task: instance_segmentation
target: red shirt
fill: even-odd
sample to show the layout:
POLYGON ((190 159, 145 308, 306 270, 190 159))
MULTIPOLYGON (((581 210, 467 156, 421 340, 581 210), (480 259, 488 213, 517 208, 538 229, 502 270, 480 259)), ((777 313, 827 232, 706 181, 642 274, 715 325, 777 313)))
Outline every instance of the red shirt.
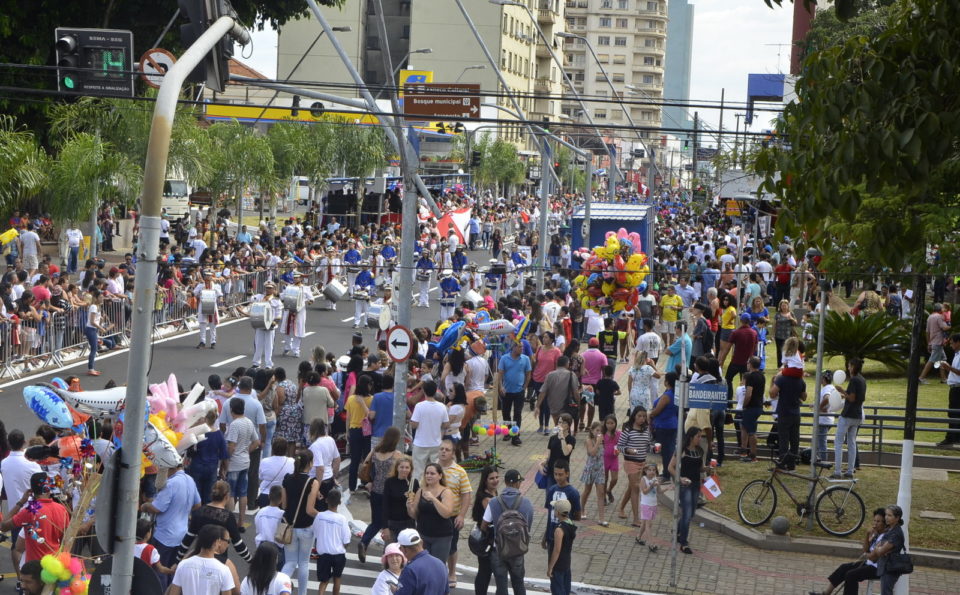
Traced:
POLYGON ((782 263, 774 269, 776 275, 776 279, 777 283, 782 285, 786 285, 790 283, 790 273, 794 270, 792 266, 787 263, 782 263))
POLYGON ((742 366, 746 366, 748 360, 755 352, 758 339, 757 334, 752 328, 741 326, 733 331, 730 336, 729 340, 732 346, 731 364, 742 366))
POLYGON ((23 527, 27 525, 33 525, 38 528, 38 537, 44 537, 43 543, 23 532, 20 537, 25 541, 26 561, 39 560, 48 554, 56 555, 59 549, 64 532, 70 521, 69 514, 64 506, 47 498, 40 498, 41 508, 36 514, 32 513, 24 506, 12 519, 16 527, 23 527))

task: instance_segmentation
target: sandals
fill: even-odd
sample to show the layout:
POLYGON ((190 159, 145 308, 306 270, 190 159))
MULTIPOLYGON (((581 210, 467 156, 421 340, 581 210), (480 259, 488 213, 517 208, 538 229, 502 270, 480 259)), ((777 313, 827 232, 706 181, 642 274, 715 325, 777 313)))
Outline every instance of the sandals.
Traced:
POLYGON ((636 544, 642 546, 646 545, 645 541, 640 539, 638 536, 635 540, 636 544))
POLYGON ((656 553, 658 550, 658 546, 654 545, 649 545, 647 546, 650 553, 656 553))

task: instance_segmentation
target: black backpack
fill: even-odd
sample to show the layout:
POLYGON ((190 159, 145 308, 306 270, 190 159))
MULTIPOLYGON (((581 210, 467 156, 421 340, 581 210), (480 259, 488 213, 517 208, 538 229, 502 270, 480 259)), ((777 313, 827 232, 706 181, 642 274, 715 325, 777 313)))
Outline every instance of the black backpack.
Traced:
POLYGON ((530 537, 526 517, 518 511, 523 498, 518 494, 512 507, 507 507, 501 495, 496 497, 501 507, 501 513, 496 522, 494 535, 495 547, 501 559, 509 559, 524 555, 528 552, 530 537))

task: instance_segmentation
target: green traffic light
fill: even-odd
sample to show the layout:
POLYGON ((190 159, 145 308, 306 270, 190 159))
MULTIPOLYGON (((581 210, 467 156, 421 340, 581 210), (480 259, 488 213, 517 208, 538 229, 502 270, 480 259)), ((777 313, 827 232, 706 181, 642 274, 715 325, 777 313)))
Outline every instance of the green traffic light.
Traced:
POLYGON ((77 81, 71 76, 63 76, 63 86, 69 89, 75 89, 77 85, 77 81))

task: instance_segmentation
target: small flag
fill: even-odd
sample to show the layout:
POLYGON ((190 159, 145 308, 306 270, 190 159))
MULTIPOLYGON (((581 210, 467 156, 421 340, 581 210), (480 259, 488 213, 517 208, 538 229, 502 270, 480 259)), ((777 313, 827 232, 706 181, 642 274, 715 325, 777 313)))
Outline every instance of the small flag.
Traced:
POLYGON ((721 491, 717 476, 711 476, 706 479, 701 487, 702 494, 709 500, 715 500, 721 495, 721 491))

